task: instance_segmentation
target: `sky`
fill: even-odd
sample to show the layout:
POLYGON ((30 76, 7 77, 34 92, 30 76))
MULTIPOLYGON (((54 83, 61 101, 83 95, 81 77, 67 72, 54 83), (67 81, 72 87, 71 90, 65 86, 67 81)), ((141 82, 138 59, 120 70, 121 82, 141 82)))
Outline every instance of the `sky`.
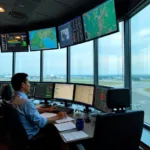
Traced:
MULTIPOLYGON (((132 74, 146 74, 144 75, 150 74, 150 16, 149 18, 150 10, 150 5, 131 18, 131 38, 132 70, 132 74)), ((123 25, 122 21, 119 25, 119 32, 99 39, 98 41, 99 47, 99 75, 122 75, 124 71, 124 59, 123 38, 124 40, 123 33, 123 25)), ((93 75, 93 41, 92 41, 77 45, 71 47, 71 75, 93 75)), ((43 56, 43 71, 44 75, 66 75, 66 48, 62 49, 54 50, 48 50, 44 51, 43 56)), ((25 72, 31 75, 40 75, 40 52, 39 51, 35 52, 24 52, 16 53, 16 58, 15 65, 16 63, 15 72, 25 72)), ((12 74, 12 53, 0 53, 0 74, 12 74)))

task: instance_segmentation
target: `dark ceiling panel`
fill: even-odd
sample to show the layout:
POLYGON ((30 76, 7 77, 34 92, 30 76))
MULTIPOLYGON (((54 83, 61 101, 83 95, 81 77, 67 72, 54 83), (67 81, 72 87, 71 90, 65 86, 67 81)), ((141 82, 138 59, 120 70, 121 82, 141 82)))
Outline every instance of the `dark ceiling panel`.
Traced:
POLYGON ((45 15, 52 16, 55 18, 61 17, 63 15, 68 13, 72 10, 71 8, 59 3, 55 1, 46 1, 44 2, 34 11, 45 15))
POLYGON ((50 19, 54 19, 52 17, 41 14, 37 13, 33 13, 32 15, 27 22, 27 23, 31 23, 39 21, 49 20, 50 19))
MULTIPOLYGON (((81 0, 53 0, 55 1, 63 4, 66 5, 74 7, 76 4, 80 3, 81 0)), ((87 0, 83 0, 81 1, 85 1, 87 0)))
MULTIPOLYGON (((35 29, 47 27, 52 26, 56 26, 65 22, 77 16, 81 15, 85 12, 102 3, 107 0, 0 0, 0 4, 4 5, 4 7, 6 11, 4 13, 0 13, 0 30, 4 31, 7 30, 12 30, 35 29), (26 17, 23 19, 15 19, 15 17, 10 16, 10 11, 15 11, 11 13, 13 14, 15 12, 23 13, 26 17)), ((116 11, 117 19, 121 19, 122 18, 134 7, 140 2, 145 0, 115 0, 116 4, 116 11)))
POLYGON ((13 4, 14 0, 0 0, 0 4, 13 4))

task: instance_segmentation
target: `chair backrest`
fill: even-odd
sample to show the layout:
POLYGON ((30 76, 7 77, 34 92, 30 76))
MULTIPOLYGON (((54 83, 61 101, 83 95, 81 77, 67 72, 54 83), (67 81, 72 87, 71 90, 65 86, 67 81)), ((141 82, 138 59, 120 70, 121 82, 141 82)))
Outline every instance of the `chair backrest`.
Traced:
POLYGON ((125 108, 130 106, 130 93, 129 89, 109 89, 107 93, 107 104, 108 108, 113 109, 115 108, 117 111, 97 116, 95 129, 93 141, 94 150, 100 150, 98 149, 107 150, 112 150, 110 149, 119 150, 139 150, 140 141, 142 133, 144 117, 144 111, 139 111, 141 110, 135 111, 126 111, 125 108))
POLYGON ((26 147, 28 140, 28 138, 25 130, 20 121, 17 111, 13 106, 12 104, 2 104, 2 110, 4 117, 6 125, 8 130, 9 136, 10 139, 9 144, 12 149, 18 150, 21 149, 19 150, 24 150, 26 147))
POLYGON ((11 88, 9 84, 6 84, 3 88, 2 90, 1 88, 1 98, 5 104, 8 100, 9 102, 12 98, 12 92, 11 88))
POLYGON ((106 150, 112 150, 110 149, 119 150, 137 150, 139 149, 140 141, 142 133, 143 125, 144 111, 130 111, 132 112, 118 113, 110 113, 101 115, 96 117, 96 123, 93 141, 94 150, 101 150, 99 149, 106 150))

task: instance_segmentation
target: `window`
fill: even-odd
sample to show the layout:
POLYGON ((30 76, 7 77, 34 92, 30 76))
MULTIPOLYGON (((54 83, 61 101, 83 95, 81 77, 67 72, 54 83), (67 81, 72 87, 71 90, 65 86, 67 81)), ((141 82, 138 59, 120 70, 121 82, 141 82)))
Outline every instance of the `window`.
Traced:
POLYGON ((0 53, 0 81, 10 81, 12 76, 12 65, 13 67, 12 60, 12 56, 13 58, 12 53, 0 53))
POLYGON ((71 82, 74 83, 81 83, 92 84, 94 83, 93 68, 93 41, 92 41, 77 45, 71 47, 71 65, 70 63, 71 71, 71 82))
POLYGON ((29 80, 32 81, 40 81, 40 51, 36 52, 20 52, 16 53, 15 69, 15 73, 23 72, 28 74, 29 76, 29 80))
POLYGON ((99 64, 98 62, 99 68, 99 85, 101 85, 113 87, 124 87, 124 43, 124 37, 123 22, 120 22, 119 25, 119 32, 113 34, 99 39, 98 42, 98 48, 99 64))
POLYGON ((131 68, 132 74, 132 108, 135 109, 141 109, 145 111, 145 116, 144 118, 146 123, 150 124, 150 16, 149 18, 150 10, 150 5, 149 5, 137 14, 131 18, 131 64, 132 70, 131 68))
POLYGON ((66 82, 67 64, 67 49, 65 48, 63 49, 54 50, 44 51, 43 54, 43 81, 47 81, 60 82, 66 82))

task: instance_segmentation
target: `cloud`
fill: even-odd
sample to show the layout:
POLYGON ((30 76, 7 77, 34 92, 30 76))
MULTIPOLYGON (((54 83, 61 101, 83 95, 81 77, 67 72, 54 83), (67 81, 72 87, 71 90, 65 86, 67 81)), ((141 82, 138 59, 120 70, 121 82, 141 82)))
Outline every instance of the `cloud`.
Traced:
POLYGON ((145 29, 141 30, 138 34, 140 37, 144 37, 150 35, 150 28, 145 29))

